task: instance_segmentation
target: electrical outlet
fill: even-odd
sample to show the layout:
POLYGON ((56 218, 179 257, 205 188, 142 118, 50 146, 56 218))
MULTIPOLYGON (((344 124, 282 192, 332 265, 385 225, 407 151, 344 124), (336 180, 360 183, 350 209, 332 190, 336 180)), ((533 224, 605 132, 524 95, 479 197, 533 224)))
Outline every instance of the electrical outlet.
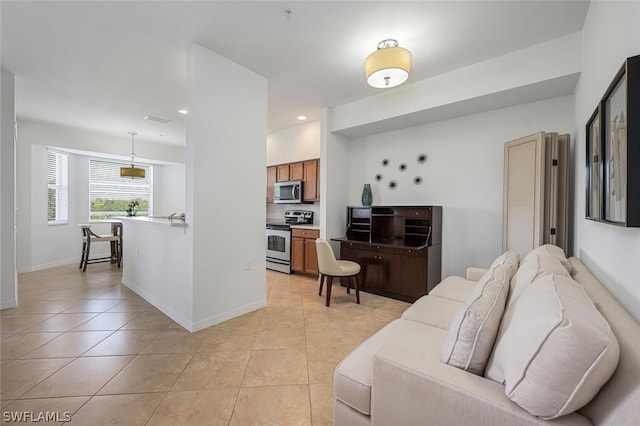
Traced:
POLYGON ((140 258, 140 249, 136 249, 136 258, 140 258))
POLYGON ((245 264, 245 270, 248 271, 252 269, 252 264, 251 259, 246 259, 245 264))

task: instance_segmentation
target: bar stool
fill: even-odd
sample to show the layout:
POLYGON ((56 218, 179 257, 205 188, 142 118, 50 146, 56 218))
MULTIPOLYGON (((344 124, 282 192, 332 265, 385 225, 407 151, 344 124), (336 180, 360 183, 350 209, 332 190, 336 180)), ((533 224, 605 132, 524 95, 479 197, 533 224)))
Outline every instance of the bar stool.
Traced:
POLYGON ((108 262, 115 264, 119 267, 121 266, 122 248, 122 224, 114 226, 117 222, 112 222, 112 235, 99 235, 94 233, 91 229, 91 225, 87 224, 80 224, 77 226, 81 228, 83 241, 81 261, 79 267, 83 272, 86 271, 87 265, 91 263, 97 263, 108 262), (91 244, 102 242, 110 243, 110 256, 91 259, 90 254, 91 244))

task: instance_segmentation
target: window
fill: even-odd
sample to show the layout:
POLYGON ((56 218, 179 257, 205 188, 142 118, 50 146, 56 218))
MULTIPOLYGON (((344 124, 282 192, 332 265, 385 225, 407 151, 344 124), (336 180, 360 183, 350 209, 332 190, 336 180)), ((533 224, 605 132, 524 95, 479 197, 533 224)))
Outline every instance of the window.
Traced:
POLYGON ((125 178, 120 176, 120 167, 130 165, 121 163, 90 159, 89 183, 90 197, 90 220, 97 220, 106 219, 116 216, 125 216, 131 202, 136 200, 140 203, 136 208, 138 216, 149 216, 152 212, 152 167, 136 164, 136 167, 145 168, 146 178, 125 178))
POLYGON ((47 175, 48 193, 47 218, 49 224, 66 224, 68 219, 68 156, 64 154, 48 149, 47 152, 47 175))

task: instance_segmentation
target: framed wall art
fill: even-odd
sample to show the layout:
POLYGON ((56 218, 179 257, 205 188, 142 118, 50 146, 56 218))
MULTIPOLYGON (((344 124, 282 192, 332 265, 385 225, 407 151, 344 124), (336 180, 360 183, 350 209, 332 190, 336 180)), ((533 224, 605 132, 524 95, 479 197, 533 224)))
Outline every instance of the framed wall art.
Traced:
POLYGON ((600 123, 601 119, 600 107, 598 107, 589 120, 586 127, 586 140, 587 144, 586 151, 586 190, 586 219, 601 220, 602 196, 602 135, 600 123))
POLYGON ((586 125, 587 179, 585 216, 590 219, 626 227, 640 227, 640 55, 627 58, 609 86, 596 110, 586 125))

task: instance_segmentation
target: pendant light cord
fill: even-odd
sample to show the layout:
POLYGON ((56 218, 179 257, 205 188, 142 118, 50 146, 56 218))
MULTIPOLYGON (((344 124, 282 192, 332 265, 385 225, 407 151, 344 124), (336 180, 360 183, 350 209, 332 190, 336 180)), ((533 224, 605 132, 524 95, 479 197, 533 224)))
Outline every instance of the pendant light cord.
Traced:
POLYGON ((134 158, 135 154, 134 143, 134 138, 137 133, 133 132, 129 132, 129 133, 132 137, 132 141, 131 160, 131 167, 134 168, 134 158))

